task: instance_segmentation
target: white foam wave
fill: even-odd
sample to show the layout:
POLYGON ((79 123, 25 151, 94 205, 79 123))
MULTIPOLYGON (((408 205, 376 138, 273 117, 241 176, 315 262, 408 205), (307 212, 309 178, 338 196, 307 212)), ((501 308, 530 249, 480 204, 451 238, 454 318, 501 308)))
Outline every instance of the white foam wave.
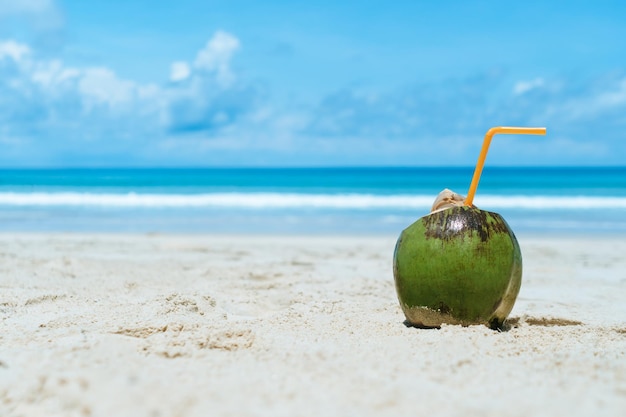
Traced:
POLYGON ((0 205, 13 206, 86 206, 175 208, 198 207, 271 208, 329 208, 346 209, 398 207, 423 207, 432 205, 432 198, 424 196, 383 196, 360 194, 346 194, 340 195, 318 194, 249 193, 174 194, 138 194, 134 193, 120 194, 73 193, 0 193, 0 205))
MULTIPOLYGON (((139 194, 135 193, 117 194, 65 192, 55 193, 25 193, 5 192, 0 194, 0 206, 69 206, 135 208, 237 208, 260 209, 293 208, 352 209, 429 209, 435 196, 425 195, 320 194, 272 193, 219 193, 197 194, 139 194)), ((558 196, 504 196, 484 195, 476 198, 475 204, 488 210, 505 208, 518 209, 577 209, 626 208, 626 197, 558 196)))

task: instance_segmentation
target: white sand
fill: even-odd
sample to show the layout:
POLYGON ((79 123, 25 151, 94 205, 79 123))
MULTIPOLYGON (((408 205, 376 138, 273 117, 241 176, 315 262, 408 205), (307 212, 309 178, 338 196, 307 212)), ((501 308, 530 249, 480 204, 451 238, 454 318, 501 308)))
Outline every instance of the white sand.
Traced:
POLYGON ((439 330, 421 330, 404 326, 393 283, 391 261, 395 238, 139 236, 101 235, 0 235, 0 416, 164 416, 561 416, 626 416, 626 239, 520 239, 525 265, 523 287, 511 317, 519 318, 519 325, 501 334, 481 326, 445 326, 439 330))

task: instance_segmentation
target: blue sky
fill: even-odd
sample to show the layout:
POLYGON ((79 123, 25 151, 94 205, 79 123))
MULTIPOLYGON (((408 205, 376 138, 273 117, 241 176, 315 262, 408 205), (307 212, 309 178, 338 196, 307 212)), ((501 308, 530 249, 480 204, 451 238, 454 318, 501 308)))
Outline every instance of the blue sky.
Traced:
POLYGON ((103 0, 86 1, 0 0, 0 165, 6 167, 69 166, 299 166, 348 165, 371 166, 474 165, 486 129, 496 125, 547 126, 547 137, 501 136, 494 140, 487 163, 491 165, 626 165, 626 3, 618 1, 523 2, 461 1, 223 1, 178 0, 174 2, 103 0))

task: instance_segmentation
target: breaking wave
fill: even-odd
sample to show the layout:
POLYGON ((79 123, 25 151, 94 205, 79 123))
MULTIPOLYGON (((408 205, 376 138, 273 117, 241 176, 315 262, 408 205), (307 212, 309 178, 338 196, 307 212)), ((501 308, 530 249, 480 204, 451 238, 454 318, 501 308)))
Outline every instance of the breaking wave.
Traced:
MULTIPOLYGON (((429 209, 435 196, 421 195, 331 194, 269 193, 225 193, 179 194, 119 193, 39 192, 28 193, 6 192, 0 194, 0 207, 14 206, 33 207, 63 207, 160 208, 218 208, 253 209, 291 209, 306 208, 348 210, 398 209, 429 209)), ((475 205, 491 210, 504 208, 509 209, 539 210, 552 209, 583 210, 592 209, 626 209, 626 197, 568 196, 480 195, 475 198, 475 205)))

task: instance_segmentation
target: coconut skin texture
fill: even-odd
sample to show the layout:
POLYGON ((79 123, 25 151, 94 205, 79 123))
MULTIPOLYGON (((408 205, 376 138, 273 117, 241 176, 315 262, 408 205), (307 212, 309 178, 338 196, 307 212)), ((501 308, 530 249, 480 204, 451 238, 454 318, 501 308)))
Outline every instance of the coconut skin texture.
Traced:
POLYGON ((443 323, 465 325, 484 324, 492 328, 501 328, 512 309, 521 286, 522 268, 522 258, 520 248, 514 233, 504 219, 499 214, 465 206, 455 206, 436 211, 419 219, 402 232, 395 246, 393 268, 396 290, 401 307, 409 324, 418 327, 440 327, 443 323))

